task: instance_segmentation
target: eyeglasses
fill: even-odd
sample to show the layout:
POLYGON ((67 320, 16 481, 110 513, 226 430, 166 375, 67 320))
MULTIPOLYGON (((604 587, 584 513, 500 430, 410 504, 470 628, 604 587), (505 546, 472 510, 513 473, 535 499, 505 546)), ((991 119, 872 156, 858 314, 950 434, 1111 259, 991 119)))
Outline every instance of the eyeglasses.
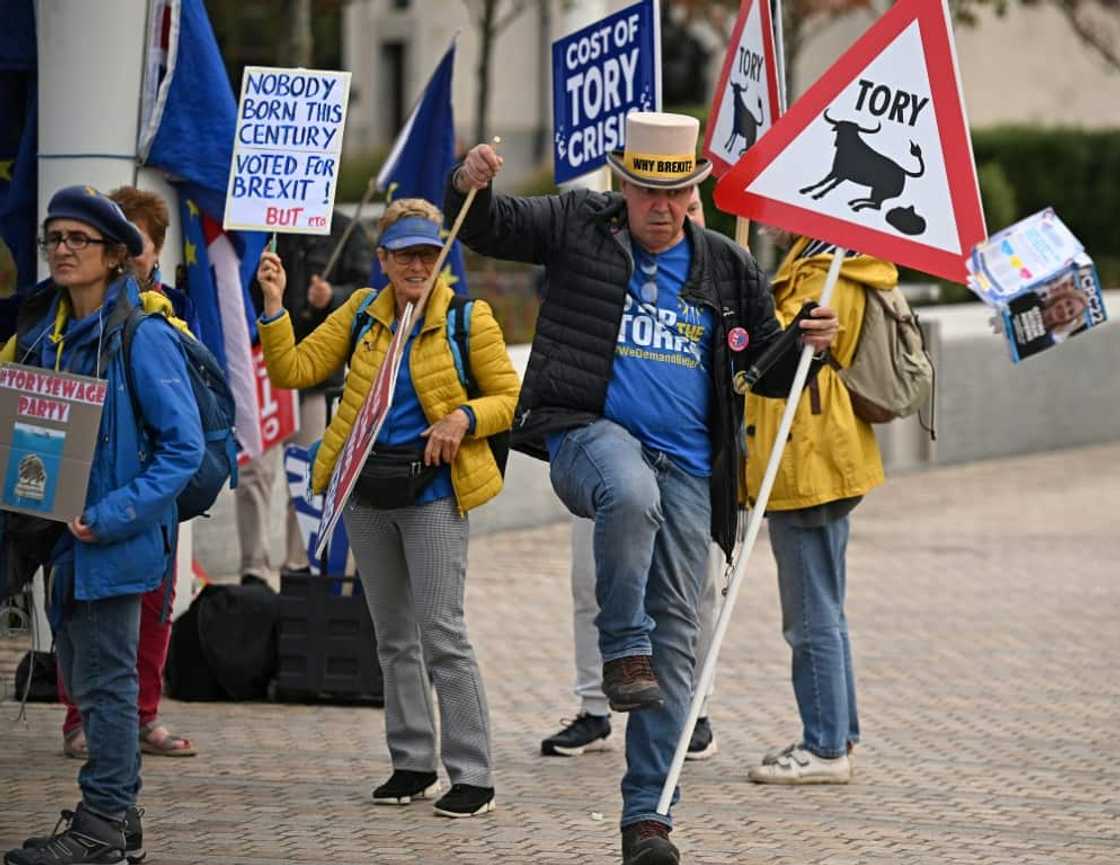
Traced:
POLYGON ((40 247, 45 253, 63 244, 71 251, 78 252, 87 248, 90 244, 105 245, 112 243, 110 240, 94 238, 82 232, 72 232, 68 233, 53 231, 48 233, 38 241, 40 247))
POLYGON ((432 246, 419 246, 396 250, 390 250, 389 254, 397 265, 407 266, 418 260, 425 265, 430 266, 435 263, 441 250, 432 246))

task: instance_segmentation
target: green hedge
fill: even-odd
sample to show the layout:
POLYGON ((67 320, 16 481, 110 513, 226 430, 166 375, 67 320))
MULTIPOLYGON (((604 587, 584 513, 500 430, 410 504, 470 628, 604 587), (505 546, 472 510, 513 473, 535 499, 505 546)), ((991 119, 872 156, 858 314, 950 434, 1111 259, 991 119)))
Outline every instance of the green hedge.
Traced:
POLYGON ((991 199, 993 189, 985 189, 985 206, 989 232, 994 233, 1010 222, 1051 205, 1097 263, 1104 283, 1111 288, 1120 285, 1120 130, 1084 130, 1072 128, 1041 129, 1011 126, 972 132, 974 154, 983 185, 985 166, 997 165, 1014 195, 1013 219, 1002 221, 1004 215, 991 199))

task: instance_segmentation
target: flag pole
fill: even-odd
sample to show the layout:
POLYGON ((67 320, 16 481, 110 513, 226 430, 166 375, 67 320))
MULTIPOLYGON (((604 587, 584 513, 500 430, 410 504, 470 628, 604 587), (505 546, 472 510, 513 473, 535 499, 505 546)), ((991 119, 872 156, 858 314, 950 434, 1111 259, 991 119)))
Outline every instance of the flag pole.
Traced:
MULTIPOLYGON (((468 192, 428 277, 420 296, 416 302, 407 304, 401 315, 398 327, 410 329, 416 317, 423 315, 428 298, 441 274, 442 269, 463 222, 477 194, 477 188, 472 187, 468 192)), ((392 358, 386 358, 386 362, 390 361, 395 362, 402 352, 406 340, 402 340, 397 347, 397 355, 392 358)), ((501 142, 500 137, 496 136, 492 140, 492 145, 496 150, 501 142)))
MULTIPOLYGON (((714 677, 718 655, 729 624, 739 589, 745 575, 745 568, 756 540, 805 383, 814 351, 808 344, 802 350, 790 392, 759 492, 751 514, 745 539, 732 566, 733 573, 717 622, 708 654, 703 663, 699 679, 695 679, 688 715, 681 732, 670 768, 656 809, 659 814, 668 816, 673 794, 678 782, 693 729, 700 714, 704 699, 714 677)), ((830 266, 820 301, 822 307, 829 304, 846 251, 843 247, 837 247, 830 266)))
POLYGON ((749 231, 750 221, 744 217, 740 216, 736 218, 735 231, 735 242, 745 250, 749 251, 749 231))
MULTIPOLYGON (((420 296, 416 303, 415 315, 422 314, 430 293, 439 277, 444 264, 464 220, 473 202, 478 190, 473 186, 468 192, 437 259, 420 296)), ((494 136, 491 143, 496 151, 501 143, 500 136, 494 136)))
POLYGON ((322 280, 329 281, 329 276, 341 255, 343 249, 354 229, 359 225, 362 211, 376 192, 376 177, 371 177, 368 182, 366 190, 357 206, 354 216, 334 248, 321 276, 322 280))

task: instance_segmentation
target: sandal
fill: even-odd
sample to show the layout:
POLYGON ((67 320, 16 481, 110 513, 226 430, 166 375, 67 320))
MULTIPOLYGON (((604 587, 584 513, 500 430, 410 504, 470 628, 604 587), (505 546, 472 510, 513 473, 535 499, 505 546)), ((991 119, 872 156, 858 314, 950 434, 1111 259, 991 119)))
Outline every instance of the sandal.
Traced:
POLYGON ((88 759, 88 748, 83 729, 80 725, 69 732, 64 732, 63 752, 64 756, 71 758, 83 760, 88 759))
POLYGON ((182 757, 195 756, 196 752, 189 739, 172 734, 156 720, 140 728, 140 741, 141 751, 146 754, 173 757, 182 757))

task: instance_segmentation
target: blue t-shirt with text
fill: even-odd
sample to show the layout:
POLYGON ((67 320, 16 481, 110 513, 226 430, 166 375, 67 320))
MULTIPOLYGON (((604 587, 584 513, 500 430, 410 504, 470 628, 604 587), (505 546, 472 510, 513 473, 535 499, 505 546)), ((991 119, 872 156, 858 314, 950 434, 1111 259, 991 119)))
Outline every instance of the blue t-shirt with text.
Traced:
MULTIPOLYGON (((394 446, 411 446, 423 450, 427 442, 420 434, 430 426, 411 381, 410 368, 411 349, 415 338, 419 333, 423 323, 422 318, 416 324, 405 345, 391 406, 377 437, 375 444, 394 446)), ((416 505, 429 503, 452 495, 453 489, 449 465, 445 464, 417 498, 416 505)), ((395 332, 397 323, 392 327, 395 332)))
POLYGON ((680 468, 695 476, 705 477, 711 474, 711 448, 708 419, 712 396, 711 375, 711 342, 715 322, 712 309, 683 301, 680 294, 689 274, 691 251, 687 237, 668 250, 656 255, 634 246, 635 269, 629 283, 603 415, 626 429, 648 447, 666 453, 680 468))

